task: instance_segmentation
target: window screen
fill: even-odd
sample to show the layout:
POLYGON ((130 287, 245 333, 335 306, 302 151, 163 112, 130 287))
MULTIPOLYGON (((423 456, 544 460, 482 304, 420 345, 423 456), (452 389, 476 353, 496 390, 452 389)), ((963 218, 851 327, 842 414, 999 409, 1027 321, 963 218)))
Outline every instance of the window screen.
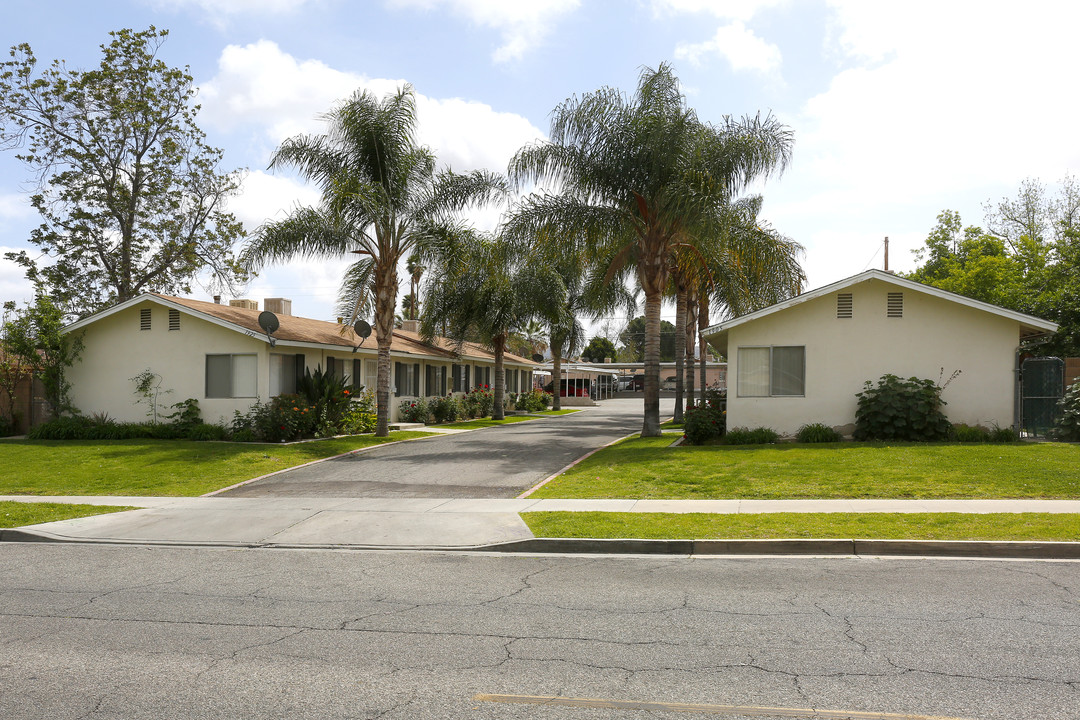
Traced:
POLYGON ((224 398, 257 397, 257 356, 253 354, 243 355, 206 355, 206 398, 224 398))
POLYGON ((771 374, 771 383, 770 394, 776 396, 800 396, 805 394, 804 381, 804 356, 805 350, 803 346, 772 347, 771 374))
POLYGON ((296 393, 296 354, 270 354, 270 395, 275 396, 296 393))
POLYGON ((770 348, 764 347, 738 348, 738 375, 737 392, 739 397, 750 397, 769 396, 770 348))

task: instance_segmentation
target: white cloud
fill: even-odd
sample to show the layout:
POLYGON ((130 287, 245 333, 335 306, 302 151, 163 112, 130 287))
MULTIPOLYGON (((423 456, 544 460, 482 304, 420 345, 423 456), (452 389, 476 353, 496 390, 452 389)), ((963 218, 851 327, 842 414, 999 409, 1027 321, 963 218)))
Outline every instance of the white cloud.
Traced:
POLYGON ((671 14, 694 13, 705 13, 723 19, 750 21, 760 10, 787 3, 786 0, 652 0, 652 4, 654 15, 662 16, 671 14))
POLYGON ((0 246, 0 303, 6 301, 13 300, 21 304, 32 301, 34 293, 32 284, 25 277, 25 270, 15 263, 4 258, 4 254, 11 252, 18 252, 27 248, 0 246))
POLYGON ((12 194, 0 194, 0 219, 9 220, 21 220, 29 218, 36 213, 30 204, 29 195, 20 193, 14 193, 12 194))
MULTIPOLYGON (((359 88, 369 90, 380 98, 405 84, 404 80, 371 78, 334 69, 320 62, 311 60, 299 61, 283 51, 273 42, 261 40, 246 46, 229 46, 222 52, 217 75, 202 86, 201 100, 204 109, 200 119, 224 130, 252 127, 259 128, 270 149, 286 138, 301 132, 322 132, 325 126, 318 116, 359 88)), ((503 172, 512 154, 523 145, 542 137, 543 133, 522 116, 498 111, 486 104, 457 98, 437 99, 417 93, 418 140, 432 147, 440 161, 461 172, 483 168, 503 172)))
POLYGON ((526 1, 488 0, 387 0, 391 6, 430 10, 440 7, 447 7, 453 13, 464 16, 475 25, 491 28, 501 32, 503 44, 494 51, 492 57, 495 62, 506 62, 521 59, 525 53, 540 45, 560 16, 567 14, 579 6, 581 0, 530 0, 526 1))
POLYGON ((703 56, 716 55, 726 60, 735 72, 750 71, 766 74, 778 72, 781 62, 781 50, 775 45, 767 42, 760 38, 741 21, 737 20, 729 24, 720 26, 712 39, 701 43, 679 43, 674 52, 676 59, 687 59, 696 66, 701 65, 703 56))
POLYGON ((209 21, 220 27, 226 25, 229 19, 237 16, 254 14, 267 15, 275 15, 292 13, 309 4, 314 4, 313 0, 149 0, 149 4, 157 8, 174 11, 192 9, 201 11, 209 21))

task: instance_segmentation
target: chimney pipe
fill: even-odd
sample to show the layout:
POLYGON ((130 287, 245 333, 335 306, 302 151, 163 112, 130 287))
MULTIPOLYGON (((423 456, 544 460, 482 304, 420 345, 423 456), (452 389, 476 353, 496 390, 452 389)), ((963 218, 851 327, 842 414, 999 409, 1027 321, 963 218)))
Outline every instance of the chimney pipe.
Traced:
POLYGON ((216 304, 221 304, 221 295, 214 295, 213 298, 213 302, 216 304))

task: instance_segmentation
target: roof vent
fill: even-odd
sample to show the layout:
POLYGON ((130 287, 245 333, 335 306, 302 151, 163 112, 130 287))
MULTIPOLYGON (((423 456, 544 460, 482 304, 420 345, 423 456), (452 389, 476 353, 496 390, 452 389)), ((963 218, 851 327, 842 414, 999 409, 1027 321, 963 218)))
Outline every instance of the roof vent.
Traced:
POLYGON ((892 318, 903 318, 903 292, 889 292, 887 296, 887 317, 892 318))
POLYGON ((839 293, 837 296, 837 318, 853 318, 853 297, 852 293, 839 293))
POLYGON ((229 301, 229 306, 234 307, 252 310, 258 310, 258 301, 247 299, 234 299, 229 301))

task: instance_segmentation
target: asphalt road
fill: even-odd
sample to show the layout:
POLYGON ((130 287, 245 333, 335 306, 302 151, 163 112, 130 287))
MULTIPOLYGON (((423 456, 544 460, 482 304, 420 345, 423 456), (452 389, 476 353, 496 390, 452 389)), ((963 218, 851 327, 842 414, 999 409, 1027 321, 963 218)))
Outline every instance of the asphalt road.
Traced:
MULTIPOLYGON (((222 495, 233 497, 260 497, 279 496, 491 498, 511 498, 595 448, 641 429, 644 403, 640 398, 612 399, 578 413, 389 446, 295 470, 237 488, 222 495)), ((674 400, 661 399, 661 410, 670 414, 674 400)))
MULTIPOLYGON (((28 544, 0 544, 0 716, 7 720, 100 718, 379 718, 386 720, 533 718, 588 720, 703 717, 693 706, 734 705, 745 709, 719 717, 772 717, 746 708, 813 708, 855 712, 986 720, 1067 719, 1080 715, 1080 563, 840 559, 712 559, 548 556, 534 557, 376 552, 241 550, 28 544), (498 703, 476 697, 491 694, 679 704, 641 709, 498 703)), ((802 713, 784 717, 844 717, 802 713)))

